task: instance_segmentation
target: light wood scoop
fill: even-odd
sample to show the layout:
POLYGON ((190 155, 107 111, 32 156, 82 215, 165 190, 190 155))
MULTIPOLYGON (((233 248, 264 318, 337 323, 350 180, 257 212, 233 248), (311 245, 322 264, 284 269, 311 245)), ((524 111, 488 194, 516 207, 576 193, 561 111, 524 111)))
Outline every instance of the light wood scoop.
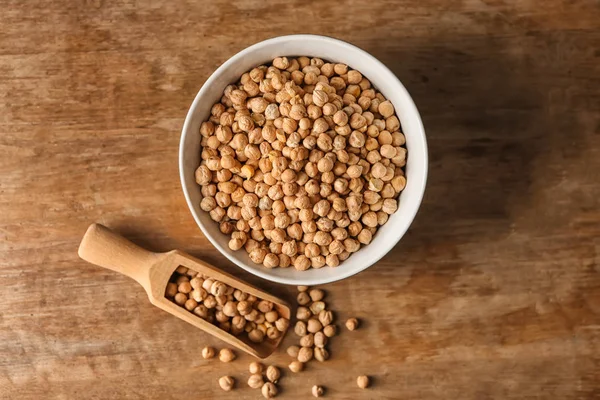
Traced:
POLYGON ((262 299, 271 301, 281 317, 290 319, 290 309, 286 302, 240 280, 202 261, 180 251, 175 250, 164 253, 155 253, 145 250, 100 224, 92 224, 88 229, 83 238, 78 251, 79 257, 91 263, 126 275, 137 281, 146 291, 152 304, 177 317, 258 358, 266 358, 275 350, 283 338, 286 332, 282 333, 278 339, 274 341, 266 339, 261 343, 254 343, 249 340, 245 332, 238 337, 232 335, 174 303, 165 297, 166 286, 175 269, 179 266, 184 266, 262 299))

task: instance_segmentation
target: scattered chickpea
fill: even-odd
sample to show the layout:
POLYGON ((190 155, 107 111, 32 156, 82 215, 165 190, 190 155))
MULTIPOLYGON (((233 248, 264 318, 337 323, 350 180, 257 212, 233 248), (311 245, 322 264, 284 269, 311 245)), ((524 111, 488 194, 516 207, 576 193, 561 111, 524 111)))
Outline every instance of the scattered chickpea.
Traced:
POLYGON ((249 372, 252 374, 260 374, 262 373, 264 368, 263 364, 262 364, 258 362, 251 362, 249 366, 249 372))
POLYGON ((305 347, 312 347, 314 344, 314 336, 312 333, 308 333, 302 337, 301 338, 299 342, 300 346, 305 347))
POLYGON ((289 346, 286 351, 288 355, 289 355, 294 358, 297 358, 300 348, 299 346, 291 345, 293 346, 289 346))
POLYGON ((329 357, 329 355, 328 351, 324 348, 319 347, 315 347, 314 350, 314 357, 317 361, 322 362, 326 361, 329 357))
POLYGON ((325 327, 331 324, 333 320, 333 314, 331 311, 327 310, 323 310, 318 314, 318 318, 321 323, 323 327, 325 327))
POLYGON ((233 361, 236 357, 235 353, 230 349, 226 348, 224 348, 219 351, 219 360, 223 362, 228 362, 233 361))
POLYGON ((322 300, 324 297, 324 293, 322 290, 318 289, 314 289, 310 290, 309 294, 312 301, 315 302, 322 300))
POLYGON ((254 389, 257 389, 262 387, 264 383, 264 381, 262 376, 259 372, 259 374, 254 374, 249 377, 248 382, 248 386, 254 389))
POLYGON ((357 377, 357 384, 359 388, 364 389, 369 387, 370 381, 369 377, 364 375, 357 377))
POLYGON ((323 332, 327 337, 333 337, 337 333, 337 329, 335 325, 328 325, 324 327, 323 332))
POLYGON ((314 346, 321 348, 325 348, 324 347, 327 343, 327 338, 322 331, 319 331, 314 334, 314 346))
POLYGON ((205 359, 210 359, 214 358, 215 354, 215 349, 211 347, 204 347, 202 350, 202 357, 205 359))
POLYGON ((324 390, 323 387, 316 385, 315 384, 312 388, 311 392, 314 397, 320 397, 324 394, 324 390))
POLYGON ((267 382, 262 386, 261 391, 262 394, 265 399, 269 399, 277 396, 278 391, 276 385, 271 382, 267 382))
POLYGON ((269 381, 275 383, 277 383, 281 375, 281 374, 280 370, 275 366, 271 365, 267 368, 266 372, 266 376, 269 381))
POLYGON ((303 321, 297 321, 294 330, 296 334, 296 335, 301 337, 307 334, 307 326, 305 322, 303 321))
POLYGON ((302 371, 304 367, 304 363, 303 363, 299 361, 295 360, 291 362, 288 367, 292 372, 297 373, 302 371))
POLYGON ((304 363, 308 362, 309 361, 313 358, 313 349, 310 347, 303 347, 299 349, 298 357, 298 361, 304 363))
POLYGON ((348 330, 353 331, 357 329, 358 327, 359 322, 358 321, 356 318, 351 318, 347 320, 345 325, 348 330))
POLYGON ((324 302, 320 301, 316 301, 311 304, 309 309, 313 315, 319 315, 321 311, 323 311, 324 310, 326 306, 324 302))
POLYGON ((297 303, 302 306, 304 306, 308 304, 311 300, 310 296, 305 292, 299 292, 297 296, 297 303))
POLYGON ((224 376, 220 378, 219 378, 218 382, 220 386, 224 391, 228 391, 232 390, 235 382, 234 378, 233 378, 229 376, 224 376))
POLYGON ((311 333, 315 333, 321 330, 323 326, 322 325, 319 320, 315 318, 312 318, 308 320, 307 325, 307 331, 311 333))

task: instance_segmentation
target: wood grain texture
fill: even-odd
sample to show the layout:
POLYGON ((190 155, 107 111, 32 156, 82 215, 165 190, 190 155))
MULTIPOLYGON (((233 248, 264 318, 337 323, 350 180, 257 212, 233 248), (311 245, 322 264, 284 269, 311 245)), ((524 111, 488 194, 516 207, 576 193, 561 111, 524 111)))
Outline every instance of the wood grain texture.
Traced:
MULTIPOLYGON (((307 399, 312 384, 327 386, 330 399, 600 399, 600 27, 600 5, 594 0, 505 1, 501 0, 341 1, 120 1, 0 1, 0 327, 0 399, 172 399, 191 398, 254 399, 260 395, 246 386, 250 356, 242 355, 229 366, 200 358, 200 349, 207 344, 221 346, 209 336, 150 305, 143 289, 131 279, 83 262, 77 256, 78 243, 90 222, 100 222, 155 252, 179 248, 289 300, 295 290, 263 282, 230 265, 201 234, 188 211, 178 182, 177 159, 179 134, 188 105, 211 72, 234 53, 264 38, 291 33, 319 33, 347 40, 367 50, 387 64, 407 86, 421 112, 429 140, 431 160, 429 184, 422 208, 408 234, 388 256, 359 276, 324 287, 340 321, 355 315, 365 322, 359 331, 343 333, 331 342, 331 362, 311 365, 300 375, 285 374, 281 382, 282 398, 307 399), (227 373, 238 379, 238 389, 227 394, 218 388, 217 378, 227 373), (353 382, 360 373, 374 376, 373 389, 361 392, 353 382)), ((284 368, 289 357, 281 352, 268 360, 284 368)), ((284 346, 295 340, 288 334, 284 346)))

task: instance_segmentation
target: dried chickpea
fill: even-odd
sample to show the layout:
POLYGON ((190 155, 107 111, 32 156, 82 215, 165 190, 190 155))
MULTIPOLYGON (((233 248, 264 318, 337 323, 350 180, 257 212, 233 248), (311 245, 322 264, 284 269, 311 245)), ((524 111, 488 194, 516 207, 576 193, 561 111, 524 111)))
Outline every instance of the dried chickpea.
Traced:
POLYGON ((264 266, 270 269, 274 268, 278 266, 279 266, 279 258, 277 255, 272 253, 268 253, 264 258, 263 263, 264 266))
POLYGON ((314 385, 311 390, 312 395, 315 397, 320 397, 324 394, 324 390, 323 387, 316 385, 314 385))
POLYGON ((303 347, 299 349, 298 357, 298 361, 302 363, 305 363, 309 361, 313 358, 313 349, 310 347, 303 347))
POLYGON ((313 347, 314 343, 314 335, 313 333, 309 333, 301 337, 301 338, 299 342, 300 346, 305 347, 313 347))
POLYGON ((294 358, 297 358, 300 347, 298 346, 292 345, 294 346, 289 346, 286 351, 288 355, 289 355, 294 358))
POLYGON ((171 283, 168 283, 166 288, 165 295, 167 297, 174 297, 178 292, 178 287, 175 283, 169 282, 171 283))
POLYGON ((293 373, 297 373, 302 371, 305 364, 299 361, 295 360, 291 362, 288 367, 293 373))
POLYGON ((188 311, 193 311, 198 305, 198 303, 193 299, 191 298, 185 301, 184 306, 188 311))
POLYGON ((356 84, 360 83, 363 78, 361 73, 360 72, 355 70, 350 70, 352 71, 348 71, 348 83, 352 84, 356 84))
POLYGON ((301 321, 297 321, 294 328, 294 331, 296 335, 301 337, 306 335, 307 333, 307 329, 306 324, 304 321, 300 320, 301 321))
POLYGON ((357 329, 358 325, 358 320, 355 318, 351 318, 346 321, 346 328, 351 331, 353 331, 357 329))
POLYGON ((323 347, 315 347, 314 350, 314 357, 317 361, 322 362, 326 361, 329 358, 329 354, 327 350, 323 347))
POLYGON ((380 154, 384 157, 390 159, 396 156, 396 148, 389 144, 385 144, 381 146, 380 150, 380 154))
POLYGON ((304 306, 310 303, 311 300, 309 296, 306 292, 299 292, 297 296, 297 301, 299 305, 304 306))
POLYGON ((357 379, 357 386, 362 389, 368 388, 370 383, 369 377, 362 375, 364 376, 359 376, 357 379))
POLYGON ((258 249, 255 249, 251 252, 249 254, 250 259, 257 264, 262 264, 267 254, 266 250, 265 250, 261 248, 256 248, 258 249))
POLYGON ((276 366, 270 365, 267 369, 265 374, 267 378, 270 382, 277 383, 281 375, 280 371, 276 366))
POLYGON ((219 360, 223 362, 229 362, 235 359, 236 357, 235 353, 230 349, 226 348, 220 350, 219 355, 219 360))
POLYGON ((248 337, 252 342, 256 343, 260 343, 264 341, 265 334, 266 333, 259 329, 254 329, 248 333, 248 337))
POLYGON ((211 295, 209 295, 204 299, 203 304, 207 309, 212 309, 216 307, 217 303, 215 297, 211 295))
POLYGON ((225 315, 229 317, 235 317, 238 313, 237 306, 236 302, 231 301, 227 301, 224 306, 222 310, 225 315))
POLYGON ((330 267, 335 267, 339 266, 340 262, 339 258, 337 255, 333 254, 328 254, 325 258, 325 263, 330 267))
POLYGON ((266 313, 272 310, 274 305, 273 304, 272 302, 265 300, 260 300, 256 306, 256 308, 262 313, 266 313))
POLYGON ((310 260, 305 256, 303 255, 299 255, 294 262, 294 266, 296 269, 301 271, 306 270, 311 266, 310 260))
POLYGON ((271 382, 267 382, 262 386, 261 391, 262 394, 265 399, 269 399, 277 396, 278 391, 276 385, 271 382))
POLYGON ((323 267, 326 263, 326 261, 325 256, 321 255, 318 255, 318 256, 311 258, 311 267, 317 269, 323 267))
POLYGON ((251 375, 248 380, 248 386, 254 389, 257 389, 262 387, 264 383, 263 376, 259 373, 254 373, 256 374, 251 375))
POLYGON ((210 359, 214 358, 215 354, 215 352, 214 348, 210 347, 204 347, 202 350, 202 357, 205 359, 210 359))
POLYGON ((385 199, 383 202, 382 211, 390 215, 397 211, 397 201, 394 199, 385 199))
POLYGON ((288 256, 284 254, 280 254, 279 257, 279 267, 282 268, 286 268, 290 266, 291 264, 291 258, 288 256))
POLYGON ((296 313, 296 318, 301 321, 309 320, 307 319, 310 318, 311 314, 310 309, 306 307, 302 306, 300 307, 298 307, 296 313))
POLYGON ((331 324, 333 320, 333 314, 331 311, 327 310, 323 310, 318 314, 318 318, 322 325, 323 326, 325 327, 331 324))
POLYGON ((325 297, 325 293, 323 290, 319 289, 313 289, 309 291, 309 295, 312 301, 317 302, 315 301, 320 301, 325 297))
POLYGON ((321 331, 314 333, 314 345, 319 348, 324 348, 324 347, 327 343, 328 339, 327 338, 322 331, 321 331))
POLYGON ((344 64, 335 64, 334 67, 334 72, 339 75, 341 76, 347 74, 348 72, 348 66, 344 64))
POLYGON ((361 220, 363 224, 364 225, 368 227, 376 227, 377 225, 377 216, 375 212, 371 211, 368 212, 362 215, 362 219, 361 220))
POLYGON ((335 325, 328 325, 324 327, 323 332, 327 337, 333 337, 337 333, 337 329, 335 325))
POLYGON ((310 318, 307 322, 307 331, 311 333, 315 333, 321 330, 323 326, 322 325, 317 318, 310 318))
POLYGON ((282 318, 278 318, 275 322, 275 326, 277 330, 281 332, 285 332, 288 329, 289 325, 289 320, 286 318, 280 317, 282 318))
POLYGON ((180 283, 178 287, 178 291, 181 293, 186 294, 190 293, 192 291, 192 287, 189 281, 185 281, 181 283, 180 283))
POLYGON ((210 293, 216 297, 223 295, 225 295, 228 288, 226 284, 222 282, 218 281, 214 281, 211 286, 210 289, 210 293))
POLYGON ((283 70, 287 69, 290 65, 290 63, 287 57, 276 57, 273 61, 273 66, 274 66, 279 69, 283 70))
POLYGON ((372 239, 372 233, 367 229, 363 229, 357 236, 358 241, 362 244, 366 245, 370 243, 372 239))
POLYGON ((251 321, 253 322, 257 321, 258 315, 259 317, 259 313, 257 310, 251 309, 248 313, 244 315, 244 316, 247 321, 251 321))
POLYGON ((356 240, 350 238, 343 240, 345 250, 351 253, 358 251, 360 247, 360 243, 356 240))
POLYGON ((231 325, 232 333, 237 334, 241 333, 245 328, 247 323, 244 317, 240 315, 235 315, 231 320, 231 325))
POLYGON ((232 390, 235 382, 234 378, 233 378, 229 376, 224 376, 220 378, 219 378, 218 382, 220 387, 225 391, 229 391, 232 390))

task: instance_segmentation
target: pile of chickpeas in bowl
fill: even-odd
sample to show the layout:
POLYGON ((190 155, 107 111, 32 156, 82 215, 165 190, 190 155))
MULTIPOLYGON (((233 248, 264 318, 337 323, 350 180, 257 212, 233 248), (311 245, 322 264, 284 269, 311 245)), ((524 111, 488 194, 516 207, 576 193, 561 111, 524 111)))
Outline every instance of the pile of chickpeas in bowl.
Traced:
POLYGON ((404 136, 393 106, 359 71, 350 69, 347 65, 330 63, 318 58, 300 57, 296 58, 276 57, 269 66, 262 64, 243 74, 237 83, 226 87, 220 101, 212 106, 210 117, 200 125, 201 145, 201 162, 195 173, 196 182, 201 188, 202 199, 199 207, 218 223, 221 232, 230 236, 229 247, 232 251, 245 250, 253 262, 268 268, 293 268, 303 271, 311 268, 336 267, 364 245, 368 245, 377 231, 398 208, 397 198, 406 185, 404 168, 407 155, 404 136))

